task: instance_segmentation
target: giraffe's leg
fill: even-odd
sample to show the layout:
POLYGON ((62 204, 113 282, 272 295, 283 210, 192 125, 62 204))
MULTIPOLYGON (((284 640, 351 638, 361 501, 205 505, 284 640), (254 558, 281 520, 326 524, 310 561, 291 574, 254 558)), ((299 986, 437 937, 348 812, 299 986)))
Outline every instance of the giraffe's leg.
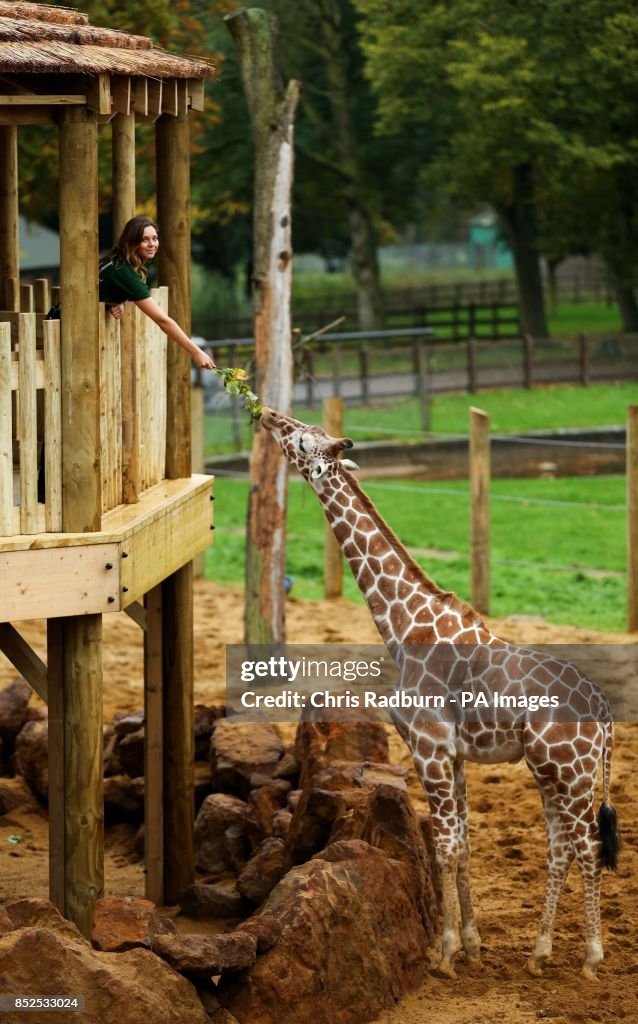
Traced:
POLYGON ((462 927, 461 936, 468 964, 474 967, 480 966, 480 949, 481 941, 475 919, 471 896, 469 869, 470 861, 469 827, 464 762, 458 759, 454 764, 454 783, 459 829, 459 850, 456 882, 460 906, 462 927))
POLYGON ((588 817, 586 834, 581 833, 573 839, 576 858, 583 882, 586 950, 582 973, 587 980, 595 980, 598 967, 604 957, 601 936, 600 907, 600 896, 602 872, 600 858, 600 845, 597 828, 592 807, 588 817))
POLYGON ((554 925, 557 906, 564 883, 574 857, 574 851, 567 831, 562 821, 559 809, 549 792, 540 791, 543 799, 547 836, 548 860, 548 873, 545 900, 534 951, 527 963, 527 970, 533 976, 537 977, 541 975, 544 961, 551 957, 554 925))

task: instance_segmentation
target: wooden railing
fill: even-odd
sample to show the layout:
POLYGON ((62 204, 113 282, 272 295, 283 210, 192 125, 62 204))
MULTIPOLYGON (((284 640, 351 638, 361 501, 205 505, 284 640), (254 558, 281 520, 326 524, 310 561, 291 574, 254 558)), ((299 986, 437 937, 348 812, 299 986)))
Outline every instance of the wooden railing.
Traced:
MULTIPOLYGON (((20 312, 9 310, 0 313, 0 537, 62 531, 62 383, 60 353, 60 320, 46 320, 43 312, 20 312), (38 494, 38 474, 44 475, 44 486, 38 494)), ((166 440, 166 335, 133 304, 127 305, 121 322, 116 320, 101 305, 99 313, 100 358, 100 419, 102 512, 136 501, 140 493, 164 479, 166 440)), ((166 310, 169 298, 166 287, 151 292, 160 306, 166 310)))

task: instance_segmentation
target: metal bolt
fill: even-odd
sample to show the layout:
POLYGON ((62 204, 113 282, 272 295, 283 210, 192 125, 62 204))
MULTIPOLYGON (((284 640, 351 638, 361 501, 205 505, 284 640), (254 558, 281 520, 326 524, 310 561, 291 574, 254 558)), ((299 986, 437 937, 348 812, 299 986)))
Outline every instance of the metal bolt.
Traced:
POLYGON ((123 551, 122 554, 122 558, 128 558, 128 552, 123 551))
POLYGON ((215 495, 211 494, 210 497, 210 502, 215 501, 215 495))
POLYGON ((115 597, 113 596, 109 596, 108 599, 108 603, 114 603, 115 601, 115 597))
POLYGON ((113 564, 109 562, 107 564, 106 562, 105 568, 106 570, 110 570, 113 568, 113 564))
POLYGON ((210 525, 210 531, 215 530, 215 525, 213 524, 210 525))
POLYGON ((127 586, 123 586, 122 589, 122 590, 124 593, 128 592, 129 588, 127 586))

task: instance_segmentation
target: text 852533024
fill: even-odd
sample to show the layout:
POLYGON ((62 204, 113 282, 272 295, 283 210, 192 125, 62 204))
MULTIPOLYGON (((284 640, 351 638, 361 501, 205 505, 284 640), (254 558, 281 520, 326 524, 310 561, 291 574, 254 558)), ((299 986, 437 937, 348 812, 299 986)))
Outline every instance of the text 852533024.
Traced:
POLYGON ((0 996, 0 1011, 10 1012, 31 1011, 60 1011, 68 1013, 73 1012, 83 1013, 85 1009, 85 997, 78 995, 25 995, 5 994, 0 996))

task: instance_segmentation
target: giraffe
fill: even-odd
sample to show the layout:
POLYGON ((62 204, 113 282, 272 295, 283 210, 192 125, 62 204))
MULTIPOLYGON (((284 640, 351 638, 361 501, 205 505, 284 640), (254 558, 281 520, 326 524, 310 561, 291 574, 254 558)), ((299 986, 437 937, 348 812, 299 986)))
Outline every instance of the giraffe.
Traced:
POLYGON ((567 873, 575 859, 582 877, 585 909, 585 956, 581 974, 592 981, 603 958, 600 921, 600 893, 602 866, 615 870, 620 843, 615 811, 608 800, 614 723, 606 695, 575 666, 554 657, 502 641, 491 632, 477 612, 454 595, 439 588, 414 561, 362 489, 351 472, 357 465, 339 456, 354 443, 348 438, 332 438, 323 431, 266 407, 260 423, 278 443, 288 461, 312 486, 368 605, 377 628, 398 669, 398 689, 408 695, 445 694, 449 711, 445 716, 420 707, 394 709, 393 721, 410 750, 430 806, 435 854, 441 880, 442 932, 439 974, 456 978, 454 960, 462 945, 468 964, 479 967, 481 944, 470 893, 468 816, 464 762, 494 763, 515 762, 524 757, 541 794, 547 832, 547 886, 535 946, 526 966, 532 976, 541 976, 544 962, 550 958, 556 909, 567 873), (603 764, 603 801, 596 819, 593 803, 600 758, 603 764), (461 711, 462 692, 477 702, 474 710, 461 711), (494 707, 495 692, 502 706, 494 707), (553 704, 560 711, 547 714, 553 704), (456 917, 460 905, 461 929, 456 917))

